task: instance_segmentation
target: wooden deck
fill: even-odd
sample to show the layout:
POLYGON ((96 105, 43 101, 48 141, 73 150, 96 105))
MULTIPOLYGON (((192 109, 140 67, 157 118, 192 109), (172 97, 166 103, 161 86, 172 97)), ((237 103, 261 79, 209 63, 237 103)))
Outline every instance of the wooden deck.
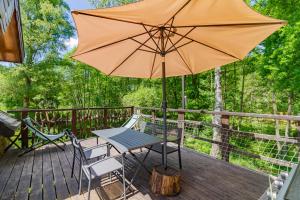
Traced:
MULTIPOLYGON (((4 155, 0 160, 0 199, 32 199, 36 200, 69 199, 87 199, 86 189, 88 184, 84 180, 83 189, 85 190, 82 195, 78 195, 78 182, 77 175, 79 170, 75 171, 76 177, 71 178, 72 147, 68 144, 65 152, 61 151, 57 147, 49 146, 35 151, 23 157, 17 157, 19 151, 15 150, 10 151, 4 155)), ((219 199, 238 200, 250 200, 258 199, 264 192, 268 186, 268 180, 267 176, 226 163, 189 150, 182 149, 182 161, 183 165, 182 176, 182 191, 179 196, 166 198, 153 195, 149 190, 148 184, 149 176, 146 171, 141 170, 137 179, 134 183, 135 193, 128 198, 134 200, 151 199, 175 199, 198 200, 202 199, 207 200, 219 199)), ((158 154, 151 152, 147 164, 150 167, 159 164, 161 159, 158 154)), ((136 169, 134 163, 128 162, 126 168, 126 176, 128 180, 131 177, 134 170, 136 169)), ((177 154, 169 155, 169 164, 177 167, 177 154)), ((88 146, 95 145, 96 139, 90 139, 83 142, 84 146, 88 146)), ((94 188, 90 199, 99 199, 97 192, 94 188)), ((101 183, 95 181, 92 187, 95 188, 101 183)))

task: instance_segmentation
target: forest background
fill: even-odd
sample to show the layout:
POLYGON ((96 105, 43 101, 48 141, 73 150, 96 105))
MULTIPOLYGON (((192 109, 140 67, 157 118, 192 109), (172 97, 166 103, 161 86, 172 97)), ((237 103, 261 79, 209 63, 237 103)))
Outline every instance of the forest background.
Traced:
MULTIPOLYGON (((0 110, 23 108, 65 108, 98 107, 127 105, 160 107, 161 102, 161 80, 108 77, 91 67, 73 60, 68 56, 75 50, 67 51, 66 40, 76 35, 76 31, 71 21, 69 5, 62 0, 20 0, 22 15, 23 31, 26 56, 23 64, 11 65, 0 65, 0 110)), ((252 0, 247 2, 252 8, 265 15, 288 21, 288 25, 276 32, 251 52, 245 60, 221 67, 222 104, 224 110, 244 112, 298 114, 300 110, 300 89, 299 85, 300 79, 300 0, 252 0)), ((200 74, 186 77, 186 83, 187 109, 204 109, 213 110, 215 106, 215 71, 211 70, 200 74)), ((181 76, 167 79, 168 101, 168 106, 172 108, 181 108, 181 76)), ((132 2, 132 0, 89 0, 94 7, 105 7, 119 5, 132 2)))

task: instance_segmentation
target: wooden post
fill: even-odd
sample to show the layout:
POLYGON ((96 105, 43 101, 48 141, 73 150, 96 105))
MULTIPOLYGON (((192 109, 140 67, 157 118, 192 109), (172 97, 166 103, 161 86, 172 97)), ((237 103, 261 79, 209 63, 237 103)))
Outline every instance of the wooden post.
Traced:
POLYGON ((76 128, 77 120, 77 114, 76 109, 72 109, 72 131, 76 136, 77 134, 77 126, 76 128))
POLYGON ((178 128, 181 129, 182 133, 181 131, 181 147, 185 146, 184 145, 184 124, 185 116, 185 112, 181 111, 178 111, 178 128))
POLYGON ((106 108, 104 108, 104 120, 103 118, 104 129, 109 128, 108 125, 108 109, 106 108))
POLYGON ((135 113, 135 109, 133 105, 130 109, 131 111, 131 116, 135 113))
POLYGON ((28 110, 22 110, 21 115, 21 136, 22 144, 22 148, 28 148, 28 130, 26 126, 23 121, 23 119, 25 119, 28 115, 28 110))
POLYGON ((151 119, 152 123, 155 123, 156 117, 155 110, 152 110, 151 113, 151 119))
POLYGON ((226 161, 227 162, 229 162, 230 149, 229 146, 229 140, 230 134, 228 130, 223 130, 225 129, 229 129, 229 116, 227 115, 222 115, 221 118, 222 129, 221 132, 221 138, 222 146, 220 146, 221 154, 222 159, 226 161))
POLYGON ((298 162, 300 162, 300 121, 297 121, 297 126, 298 138, 297 136, 298 144, 298 162))

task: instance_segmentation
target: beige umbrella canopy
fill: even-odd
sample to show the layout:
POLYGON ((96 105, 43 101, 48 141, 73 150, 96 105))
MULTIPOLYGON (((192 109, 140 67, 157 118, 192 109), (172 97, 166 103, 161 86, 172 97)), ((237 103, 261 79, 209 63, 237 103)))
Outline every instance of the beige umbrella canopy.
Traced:
POLYGON ((92 66, 108 75, 145 78, 158 78, 162 76, 162 70, 161 65, 162 59, 160 55, 163 50, 161 43, 161 30, 163 30, 166 67, 166 77, 200 73, 207 70, 243 59, 250 51, 268 36, 285 24, 283 21, 264 16, 252 10, 241 0, 149 0, 145 0, 140 2, 118 7, 103 9, 73 11, 72 13, 78 30, 79 44, 77 50, 72 57, 80 61, 92 66))
MULTIPOLYGON (((243 59, 250 51, 267 37, 285 24, 283 21, 264 16, 252 10, 241 0, 145 0, 124 6, 102 9, 72 11, 72 14, 77 27, 79 42, 77 50, 72 57, 77 60, 92 66, 101 71, 107 75, 144 78, 163 78, 163 103, 164 125, 164 152, 166 152, 166 110, 167 106, 166 97, 165 77, 186 75, 199 73, 207 70, 243 59)), ((167 155, 164 154, 164 165, 167 166, 167 155)))

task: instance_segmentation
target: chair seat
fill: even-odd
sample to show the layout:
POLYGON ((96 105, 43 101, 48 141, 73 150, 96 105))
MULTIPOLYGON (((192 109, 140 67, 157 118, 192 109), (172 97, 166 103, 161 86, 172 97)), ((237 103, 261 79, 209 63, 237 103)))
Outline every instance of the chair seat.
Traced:
MULTIPOLYGON (((156 144, 152 146, 151 149, 153 151, 158 152, 156 153, 161 153, 162 155, 163 151, 163 144, 156 144)), ((167 144, 167 154, 172 153, 178 150, 178 148, 169 146, 167 144)))
MULTIPOLYGON (((91 172, 91 177, 93 180, 96 176, 97 177, 104 175, 122 168, 123 167, 121 163, 119 162, 114 158, 107 158, 93 165, 89 168, 91 172)), ((84 165, 82 169, 83 169, 88 178, 89 176, 89 174, 88 165, 84 165)))
POLYGON ((84 148, 84 153, 87 159, 91 159, 106 155, 107 153, 107 147, 105 146, 101 146, 97 147, 88 149, 85 150, 84 148))
POLYGON ((53 141, 58 139, 64 136, 66 134, 63 132, 55 135, 49 134, 45 134, 46 137, 53 141))

